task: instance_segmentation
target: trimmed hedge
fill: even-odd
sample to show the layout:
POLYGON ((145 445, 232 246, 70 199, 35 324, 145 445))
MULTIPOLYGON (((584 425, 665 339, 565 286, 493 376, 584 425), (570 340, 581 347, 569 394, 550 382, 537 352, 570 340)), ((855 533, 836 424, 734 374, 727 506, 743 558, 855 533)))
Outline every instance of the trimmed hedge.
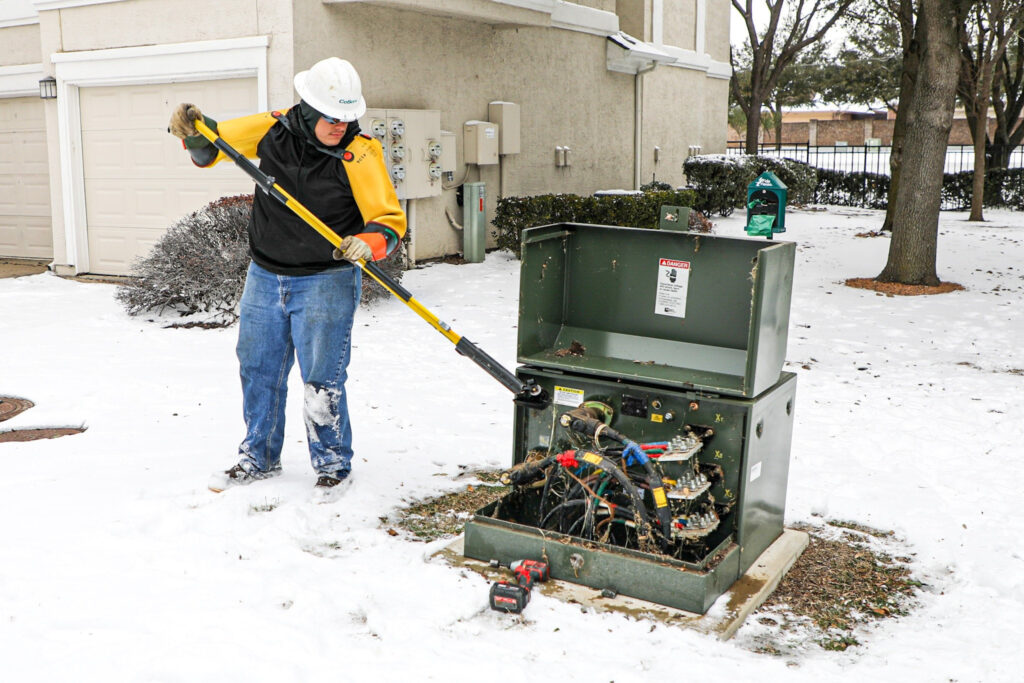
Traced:
MULTIPOLYGON (((1024 169, 1019 168, 1007 169, 996 168, 987 170, 983 203, 987 207, 1004 207, 1020 210, 1024 209, 1024 169)), ((973 171, 966 171, 960 173, 944 175, 942 193, 942 205, 945 210, 966 210, 970 208, 972 195, 973 171)))
MULTIPOLYGON (((819 181, 813 199, 817 203, 879 209, 886 209, 888 203, 889 177, 884 175, 856 172, 818 170, 819 181)), ((1005 207, 1024 211, 1024 168, 987 170, 983 205, 987 207, 1005 207)), ((941 198, 943 210, 956 211, 968 210, 971 206, 973 190, 973 170, 954 174, 944 174, 941 198)))
MULTIPOLYGON (((684 163, 684 169, 697 194, 692 207, 705 213, 715 212, 725 216, 745 203, 748 184, 765 170, 772 170, 787 186, 789 203, 796 204, 809 202, 876 209, 887 209, 890 176, 871 173, 816 169, 794 160, 780 160, 769 157, 705 155, 692 157, 684 163), (815 182, 807 184, 812 176, 815 182)), ((990 169, 986 171, 984 206, 1024 210, 1024 168, 990 169)), ((942 210, 965 211, 971 207, 973 171, 943 175, 942 210)))
POLYGON ((817 203, 878 209, 886 209, 888 202, 889 176, 879 174, 859 172, 849 172, 821 169, 817 169, 818 182, 814 192, 813 201, 817 203))
POLYGON ((734 209, 745 205, 748 187, 758 176, 767 171, 773 172, 788 188, 788 203, 793 204, 803 204, 812 201, 817 183, 816 169, 802 162, 793 160, 751 155, 696 155, 688 158, 682 165, 688 182, 696 191, 696 198, 693 207, 705 214, 717 213, 723 216, 729 216, 734 209))
POLYGON ((498 200, 493 226, 497 247, 508 250, 519 256, 522 230, 535 226, 567 222, 636 227, 652 229, 657 228, 659 221, 659 210, 662 205, 693 206, 696 194, 690 190, 655 190, 638 193, 607 196, 583 196, 571 194, 555 194, 521 197, 509 197, 498 200))

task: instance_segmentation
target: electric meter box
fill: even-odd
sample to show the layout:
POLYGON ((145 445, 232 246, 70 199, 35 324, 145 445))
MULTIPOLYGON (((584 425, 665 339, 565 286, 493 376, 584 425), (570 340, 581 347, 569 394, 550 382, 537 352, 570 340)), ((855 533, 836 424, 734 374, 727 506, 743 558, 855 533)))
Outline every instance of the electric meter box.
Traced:
POLYGON ((779 381, 787 343, 795 248, 794 243, 709 236, 693 233, 575 224, 556 224, 523 231, 517 359, 520 364, 611 378, 745 397, 756 396, 779 381), (565 352, 575 341, 587 350, 582 356, 565 352))
POLYGON ((443 153, 440 123, 440 110, 368 109, 360 121, 362 134, 371 136, 381 142, 385 163, 399 199, 410 199, 439 196, 442 189, 441 172, 441 157, 443 153))
POLYGON ((488 119, 499 126, 498 132, 499 144, 498 155, 506 155, 519 154, 521 150, 520 119, 520 107, 516 103, 496 101, 488 104, 488 119))
POLYGON ((477 121, 469 121, 463 125, 464 162, 468 164, 491 165, 499 163, 499 128, 497 124, 491 122, 477 121))
POLYGON ((604 406, 607 426, 639 444, 667 443, 699 432, 701 441, 686 461, 664 457, 657 461, 666 481, 683 480, 687 468, 698 468, 715 522, 707 531, 674 547, 672 554, 606 543, 606 537, 586 539, 551 528, 542 486, 516 485, 508 495, 476 512, 465 528, 464 555, 481 561, 547 560, 552 577, 703 615, 782 533, 796 393, 796 375, 782 370, 786 348, 795 251, 792 243, 596 225, 555 224, 523 231, 516 376, 542 387, 553 401, 542 408, 525 403, 515 405, 512 466, 575 447, 564 414, 589 405, 604 406))

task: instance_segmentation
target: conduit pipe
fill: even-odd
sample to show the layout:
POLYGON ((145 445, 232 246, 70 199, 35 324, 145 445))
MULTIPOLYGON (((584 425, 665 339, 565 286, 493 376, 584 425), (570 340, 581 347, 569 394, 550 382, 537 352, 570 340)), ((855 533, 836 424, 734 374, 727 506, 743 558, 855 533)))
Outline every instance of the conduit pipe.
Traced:
POLYGON ((635 76, 634 150, 634 190, 639 190, 642 183, 641 173, 642 155, 643 109, 643 76, 656 68, 658 63, 653 61, 650 66, 638 69, 635 76))

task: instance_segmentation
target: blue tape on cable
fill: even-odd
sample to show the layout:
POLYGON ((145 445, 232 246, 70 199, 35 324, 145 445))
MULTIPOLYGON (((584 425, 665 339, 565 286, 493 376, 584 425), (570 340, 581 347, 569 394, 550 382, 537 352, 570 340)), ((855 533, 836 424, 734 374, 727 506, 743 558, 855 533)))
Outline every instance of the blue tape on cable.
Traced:
POLYGON ((648 456, 643 451, 635 442, 628 442, 627 446, 623 453, 623 456, 626 461, 627 465, 646 464, 649 460, 648 456))

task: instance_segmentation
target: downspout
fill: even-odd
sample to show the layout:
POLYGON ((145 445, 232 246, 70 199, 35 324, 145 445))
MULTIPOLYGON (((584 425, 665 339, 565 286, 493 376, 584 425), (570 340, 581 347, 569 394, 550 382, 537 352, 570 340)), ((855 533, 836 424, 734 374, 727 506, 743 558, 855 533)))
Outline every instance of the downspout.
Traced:
POLYGON ((634 140, 634 189, 639 190, 642 184, 641 173, 642 151, 642 124, 643 108, 642 104, 643 88, 643 75, 654 70, 657 66, 657 62, 653 62, 650 66, 644 68, 638 69, 635 78, 635 114, 634 127, 635 131, 634 140))

